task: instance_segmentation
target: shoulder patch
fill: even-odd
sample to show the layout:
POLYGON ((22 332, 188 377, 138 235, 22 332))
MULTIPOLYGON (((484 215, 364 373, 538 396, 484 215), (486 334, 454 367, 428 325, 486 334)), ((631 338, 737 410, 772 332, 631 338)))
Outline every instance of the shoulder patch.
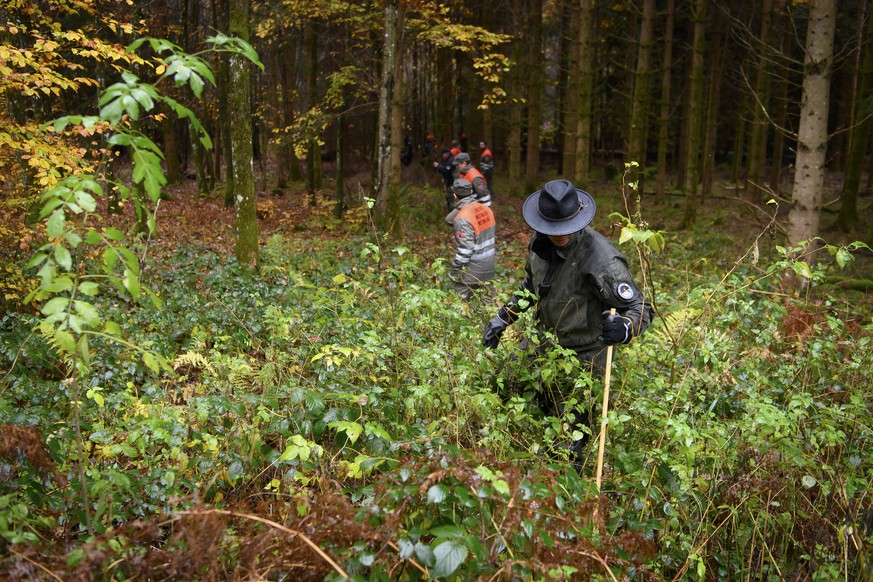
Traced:
POLYGON ((619 283, 616 288, 616 292, 617 296, 623 299, 628 300, 632 299, 635 294, 633 287, 627 283, 619 283))

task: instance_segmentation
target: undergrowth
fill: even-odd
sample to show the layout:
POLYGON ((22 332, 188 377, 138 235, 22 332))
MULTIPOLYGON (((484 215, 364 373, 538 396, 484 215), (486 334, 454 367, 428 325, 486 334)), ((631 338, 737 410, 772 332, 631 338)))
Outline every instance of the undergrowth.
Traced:
POLYGON ((627 255, 645 275, 659 316, 644 337, 615 353, 603 493, 598 497, 593 480, 596 438, 578 475, 566 459, 565 444, 572 436, 566 420, 543 415, 536 403, 540 383, 564 374, 577 378, 575 399, 582 411, 600 401, 602 385, 579 371, 574 357, 555 349, 531 367, 517 343, 534 332, 530 313, 521 318, 494 352, 480 348, 481 326, 516 286, 509 276, 467 305, 444 285, 444 260, 362 235, 315 243, 299 235, 269 239, 257 276, 203 249, 188 248, 145 271, 144 279, 163 305, 108 292, 94 304, 104 318, 118 323, 125 342, 92 342, 90 367, 75 407, 65 362, 35 329, 39 319, 30 313, 7 313, 0 324, 0 529, 3 570, 13 578, 222 580, 229 579, 640 579, 863 579, 870 576, 871 506, 870 306, 818 285, 832 263, 820 260, 809 288, 800 294, 783 286, 784 275, 799 264, 764 239, 754 242, 756 251, 728 263, 701 256, 699 248, 668 243, 661 255, 627 255), (173 368, 154 370, 141 359, 141 349, 159 354, 173 368), (74 433, 73 411, 78 408, 82 443, 74 433))

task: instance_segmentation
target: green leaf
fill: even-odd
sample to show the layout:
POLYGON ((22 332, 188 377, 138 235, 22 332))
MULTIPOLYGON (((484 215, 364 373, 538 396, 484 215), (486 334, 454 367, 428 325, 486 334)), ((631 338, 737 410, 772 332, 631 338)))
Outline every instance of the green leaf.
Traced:
POLYGON ((448 494, 448 490, 443 484, 437 484, 430 487, 427 493, 427 498, 428 502, 436 504, 440 504, 447 498, 448 494))
POLYGON ((160 366, 157 359, 153 353, 147 351, 143 353, 142 358, 145 365, 156 374, 160 371, 160 366))
POLYGON ((623 227, 620 236, 619 243, 622 244, 633 239, 634 237, 634 230, 627 227, 623 227))
POLYGON ((76 348, 76 343, 74 337, 69 331, 59 330, 54 333, 55 340, 61 350, 66 353, 73 354, 76 348))
POLYGON ((806 279, 812 279, 812 272, 811 268, 808 263, 801 261, 794 261, 791 266, 795 273, 799 276, 806 279))
POLYGON ((121 335, 121 330, 120 326, 116 323, 112 321, 104 321, 104 332, 111 335, 121 335))
POLYGON ((104 264, 109 271, 113 270, 118 260, 118 254, 114 247, 109 247, 104 251, 103 256, 103 260, 104 264))
POLYGON ((63 209, 56 209, 51 215, 46 223, 46 231, 49 238, 54 238, 59 236, 63 233, 65 222, 65 215, 63 209))
POLYGON ((77 313, 85 324, 89 326, 93 326, 100 321, 98 312, 91 303, 80 300, 75 300, 73 304, 77 313))
POLYGON ((69 299, 66 297, 55 297, 50 300, 42 307, 41 312, 45 315, 51 315, 63 312, 67 307, 69 303, 69 299))
POLYGON ((510 496, 510 489, 508 484, 505 480, 501 479, 496 479, 492 484, 495 490, 499 493, 505 496, 510 496))
POLYGON ((92 297, 96 296, 99 292, 99 284, 91 281, 84 281, 79 284, 79 292, 87 296, 92 297))
POLYGON ((96 202, 93 196, 86 192, 82 191, 76 191, 75 196, 76 202, 85 210, 89 212, 93 212, 96 208, 96 202))
POLYGON ((49 255, 46 253, 36 253, 30 260, 24 269, 27 270, 37 266, 43 263, 47 259, 49 255))
POLYGON ((119 241, 124 238, 124 234, 114 227, 110 227, 105 230, 103 234, 109 239, 113 241, 119 241))
POLYGON ((854 258, 852 254, 844 248, 841 248, 836 252, 835 259, 840 268, 845 268, 854 258))
POLYGON ((140 287, 137 274, 127 267, 124 271, 123 285, 134 298, 140 295, 140 287))
POLYGON ((445 578, 453 574, 457 569, 466 559, 469 553, 467 548, 462 544, 453 540, 449 540, 440 544, 433 550, 435 561, 433 568, 430 569, 430 573, 433 578, 445 578))
POLYGON ((817 480, 813 476, 809 475, 804 475, 801 480, 804 487, 808 489, 813 488, 817 484, 817 480))
POLYGON ((340 432, 344 432, 351 443, 355 443, 363 432, 363 426, 356 422, 342 421, 336 421, 328 423, 328 427, 332 428, 340 432))
POLYGON ((436 537, 448 539, 459 539, 465 536, 466 532, 462 528, 451 525, 442 525, 430 529, 430 534, 436 537))
POLYGON ((72 268, 72 258, 70 252, 66 248, 61 246, 57 246, 54 250, 54 258, 57 264, 69 272, 72 268))
POLYGON ((120 99, 116 98, 111 101, 106 105, 101 108, 99 113, 102 118, 114 125, 121 121, 122 113, 122 103, 120 99))

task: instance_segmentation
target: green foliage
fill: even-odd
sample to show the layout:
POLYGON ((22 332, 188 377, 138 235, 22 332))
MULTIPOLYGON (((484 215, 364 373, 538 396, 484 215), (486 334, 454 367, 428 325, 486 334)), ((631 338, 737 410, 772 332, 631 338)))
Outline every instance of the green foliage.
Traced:
MULTIPOLYGON (((824 272, 848 263, 837 248, 821 247, 834 263, 809 261, 811 285, 800 296, 781 289, 780 282, 796 260, 775 250, 766 260, 747 253, 733 265, 703 256, 692 243, 666 245, 645 275, 654 282, 659 316, 643 338, 616 351, 602 499, 594 496, 592 443, 578 475, 567 461, 566 443, 578 435, 566 417, 548 416, 538 405, 542 390, 572 378, 575 388, 566 410, 582 415, 600 400, 600 383, 579 371, 576 357, 558 348, 539 353, 517 349, 519 340, 539 344, 530 310, 510 328, 496 351, 480 349, 481 327, 514 284, 467 304, 441 285, 442 260, 352 234, 342 240, 274 237, 267 242, 259 275, 201 248, 188 248, 154 266, 149 283, 160 303, 132 300, 122 272, 129 267, 121 250, 107 273, 105 253, 121 244, 107 228, 90 237, 103 251, 83 261, 99 268, 100 294, 81 293, 38 317, 10 313, 0 321, 2 376, 0 423, 40 426, 47 451, 68 483, 41 472, 22 446, 2 448, 0 464, 11 477, 0 482, 0 533, 9 543, 44 543, 63 525, 83 529, 86 515, 70 498, 88 497, 93 531, 104 548, 102 568, 119 560, 119 572, 160 549, 160 563, 192 554, 172 538, 142 544, 122 529, 137 520, 175 523, 199 504, 249 514, 258 506, 283 527, 306 532, 353 579, 471 579, 504 575, 521 579, 609 578, 606 568, 619 579, 784 577, 791 570, 823 579, 837 571, 863 577, 862 555, 871 541, 863 523, 871 489, 869 369, 873 366, 869 314, 850 310, 844 298, 817 286, 824 272), (87 329, 88 308, 80 312, 74 301, 90 302, 102 321, 116 322, 117 334, 89 333, 90 366, 78 368, 78 393, 57 355, 57 333, 31 337, 26 330, 59 313, 53 329, 87 329), (80 403, 79 439, 67 409, 72 400, 80 403), (166 365, 155 370, 140 355, 145 349, 166 365)), ((268 542, 236 521, 218 524, 212 549, 227 569, 239 564, 248 535, 256 544, 268 542)), ((62 210, 50 230, 66 246, 72 217, 88 214, 90 187, 75 184, 46 215, 62 210)), ((51 282, 77 287, 93 280, 67 270, 66 256, 46 247, 41 264, 53 264, 51 282)), ((318 556, 299 538, 273 536, 276 556, 318 556)), ((71 541, 70 564, 89 556, 84 537, 71 541)), ((323 576, 340 576, 317 557, 323 576)))

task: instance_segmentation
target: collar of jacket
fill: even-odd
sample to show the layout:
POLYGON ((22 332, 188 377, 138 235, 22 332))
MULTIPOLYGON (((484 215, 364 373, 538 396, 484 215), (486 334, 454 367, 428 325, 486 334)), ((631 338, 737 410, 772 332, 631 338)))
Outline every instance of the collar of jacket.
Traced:
POLYGON ((454 206, 456 209, 460 209, 471 204, 476 202, 477 200, 475 195, 472 195, 461 198, 454 202, 454 206))

